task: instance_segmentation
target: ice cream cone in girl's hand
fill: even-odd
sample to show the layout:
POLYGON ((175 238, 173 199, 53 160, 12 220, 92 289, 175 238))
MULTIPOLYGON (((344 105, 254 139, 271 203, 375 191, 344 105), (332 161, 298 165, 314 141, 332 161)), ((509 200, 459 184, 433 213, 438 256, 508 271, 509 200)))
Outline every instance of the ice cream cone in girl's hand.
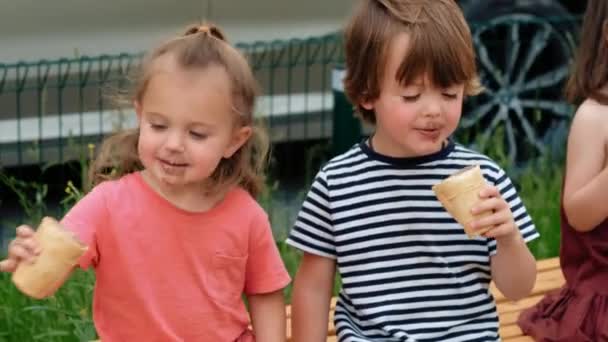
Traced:
POLYGON ((21 262, 18 266, 12 277, 12 281, 20 291, 29 296, 37 299, 41 299, 50 296, 60 287, 70 274, 80 257, 87 249, 72 233, 63 227, 54 219, 46 216, 41 222, 34 236, 41 247, 41 253, 38 255, 33 263, 21 262))
POLYGON ((492 227, 486 227, 482 229, 473 230, 470 225, 473 220, 490 215, 490 211, 484 212, 474 216, 471 212, 471 208, 480 201, 479 192, 487 184, 481 172, 479 165, 475 165, 464 168, 441 182, 433 186, 433 191, 446 210, 453 216, 455 220, 463 226, 466 234, 471 238, 482 234, 492 227))

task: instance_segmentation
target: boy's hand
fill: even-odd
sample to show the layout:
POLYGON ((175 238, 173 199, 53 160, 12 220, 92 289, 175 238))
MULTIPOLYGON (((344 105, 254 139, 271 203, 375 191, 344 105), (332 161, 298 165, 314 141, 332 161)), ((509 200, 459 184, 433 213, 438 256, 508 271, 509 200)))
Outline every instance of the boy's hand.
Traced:
POLYGON ((0 271, 5 272, 14 272, 20 262, 33 262, 38 255, 40 254, 41 250, 40 246, 34 238, 34 230, 28 226, 23 225, 17 228, 16 233, 16 238, 9 244, 8 251, 8 257, 6 260, 0 261, 0 271))
POLYGON ((482 236, 489 238, 494 238, 497 240, 507 240, 517 238, 519 232, 514 221, 513 215, 507 202, 502 197, 499 191, 495 186, 488 185, 480 191, 479 195, 481 199, 479 203, 470 210, 475 215, 487 211, 492 211, 491 215, 476 220, 471 223, 472 229, 482 229, 489 226, 492 227, 482 236))

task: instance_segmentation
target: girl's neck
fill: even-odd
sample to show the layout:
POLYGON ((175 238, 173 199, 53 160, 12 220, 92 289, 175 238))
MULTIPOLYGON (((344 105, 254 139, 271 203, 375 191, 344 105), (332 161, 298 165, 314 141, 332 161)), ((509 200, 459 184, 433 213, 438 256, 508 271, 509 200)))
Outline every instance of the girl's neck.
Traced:
POLYGON ((205 191, 205 186, 202 184, 196 185, 192 184, 179 187, 171 186, 167 184, 160 184, 144 170, 141 173, 142 179, 160 196, 176 207, 191 212, 205 212, 213 208, 221 202, 228 191, 212 193, 205 191))

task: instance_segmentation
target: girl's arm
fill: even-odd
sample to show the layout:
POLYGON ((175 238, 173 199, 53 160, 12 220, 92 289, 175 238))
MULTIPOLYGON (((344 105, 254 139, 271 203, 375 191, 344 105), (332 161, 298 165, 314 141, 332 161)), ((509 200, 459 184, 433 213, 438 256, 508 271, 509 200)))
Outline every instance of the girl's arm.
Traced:
POLYGON ((608 108, 591 101, 586 101, 578 110, 572 122, 568 142, 566 173, 563 197, 563 204, 566 216, 570 225, 575 229, 582 232, 590 231, 608 217, 608 171, 606 157, 606 146, 608 131, 608 108))
POLYGON ((286 319, 285 312, 285 304, 282 290, 269 293, 252 295, 248 296, 249 309, 251 317, 253 329, 257 341, 282 342, 286 341, 286 330, 285 323, 286 319))
POLYGON ((328 325, 330 306, 336 268, 335 264, 335 260, 328 258, 315 255, 305 252, 295 278, 293 295, 292 300, 292 342, 319 342, 326 341, 328 325))

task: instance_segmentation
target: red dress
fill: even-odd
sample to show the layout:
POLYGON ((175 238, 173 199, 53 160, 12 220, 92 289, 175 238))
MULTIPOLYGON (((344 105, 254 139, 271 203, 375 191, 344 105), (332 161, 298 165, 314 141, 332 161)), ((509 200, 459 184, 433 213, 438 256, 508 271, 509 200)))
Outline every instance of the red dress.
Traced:
MULTIPOLYGON (((535 306, 526 310, 520 315, 518 323, 523 332, 538 341, 551 342, 603 342, 608 341, 608 218, 590 232, 582 233, 573 229, 567 222, 562 205, 561 214, 561 239, 560 262, 566 283, 562 289, 548 294, 535 306)), ((604 206, 608 203, 597 203, 598 206, 604 206)))

